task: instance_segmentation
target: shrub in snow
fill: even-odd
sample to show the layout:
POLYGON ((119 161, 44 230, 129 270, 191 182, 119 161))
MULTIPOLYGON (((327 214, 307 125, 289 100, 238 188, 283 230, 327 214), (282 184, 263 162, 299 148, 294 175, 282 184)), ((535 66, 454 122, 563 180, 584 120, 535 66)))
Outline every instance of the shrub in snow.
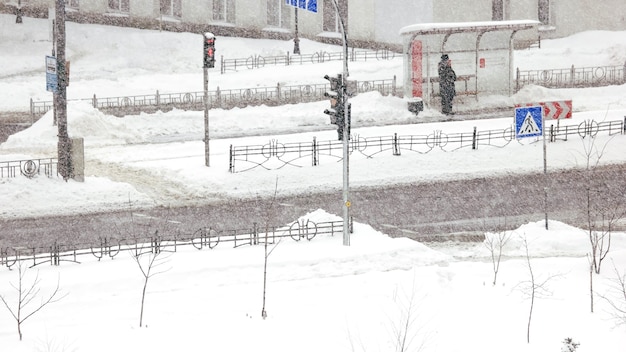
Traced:
POLYGON ((565 338, 563 341, 563 345, 561 348, 561 352, 575 352, 580 344, 576 342, 571 338, 565 338))

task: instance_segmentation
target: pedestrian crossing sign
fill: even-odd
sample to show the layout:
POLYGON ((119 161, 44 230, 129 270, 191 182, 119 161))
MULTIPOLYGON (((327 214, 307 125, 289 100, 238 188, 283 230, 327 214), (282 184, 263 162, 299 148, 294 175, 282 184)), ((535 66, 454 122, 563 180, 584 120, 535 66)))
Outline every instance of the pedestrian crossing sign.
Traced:
POLYGON ((543 115, 541 106, 535 106, 533 107, 521 107, 515 109, 515 126, 516 138, 534 137, 543 135, 543 115))

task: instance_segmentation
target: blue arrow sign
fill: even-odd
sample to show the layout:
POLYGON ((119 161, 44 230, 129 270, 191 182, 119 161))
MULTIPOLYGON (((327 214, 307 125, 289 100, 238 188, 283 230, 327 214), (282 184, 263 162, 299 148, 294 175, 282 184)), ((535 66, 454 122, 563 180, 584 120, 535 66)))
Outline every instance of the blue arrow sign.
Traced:
POLYGON ((288 5, 314 13, 317 13, 317 0, 287 0, 284 2, 288 5))
POLYGON ((536 106, 532 107, 515 108, 515 120, 516 138, 521 138, 541 136, 543 133, 543 115, 541 106, 536 106))

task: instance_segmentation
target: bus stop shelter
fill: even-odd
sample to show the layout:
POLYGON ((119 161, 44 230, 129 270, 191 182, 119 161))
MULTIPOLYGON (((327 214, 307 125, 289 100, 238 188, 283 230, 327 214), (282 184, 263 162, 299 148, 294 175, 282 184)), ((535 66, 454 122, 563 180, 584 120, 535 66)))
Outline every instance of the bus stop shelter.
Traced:
POLYGON ((513 95, 514 89, 513 44, 515 35, 522 30, 536 30, 540 22, 532 20, 515 20, 513 21, 465 22, 457 23, 430 23, 416 24, 404 27, 400 31, 403 41, 404 96, 413 99, 421 98, 425 104, 429 105, 434 102, 439 95, 439 78, 437 68, 442 54, 448 54, 457 75, 456 89, 458 95, 476 96, 483 95, 513 95))

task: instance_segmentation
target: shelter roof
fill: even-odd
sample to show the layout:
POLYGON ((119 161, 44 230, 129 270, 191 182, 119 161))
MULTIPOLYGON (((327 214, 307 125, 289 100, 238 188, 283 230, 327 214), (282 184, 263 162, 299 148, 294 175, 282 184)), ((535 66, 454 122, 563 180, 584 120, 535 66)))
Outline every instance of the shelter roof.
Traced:
POLYGON ((534 20, 510 20, 508 21, 492 21, 470 22, 436 23, 423 23, 406 26, 400 29, 399 35, 416 35, 439 34, 446 34, 468 32, 484 32, 502 30, 519 30, 530 29, 538 26, 541 22, 534 20))

